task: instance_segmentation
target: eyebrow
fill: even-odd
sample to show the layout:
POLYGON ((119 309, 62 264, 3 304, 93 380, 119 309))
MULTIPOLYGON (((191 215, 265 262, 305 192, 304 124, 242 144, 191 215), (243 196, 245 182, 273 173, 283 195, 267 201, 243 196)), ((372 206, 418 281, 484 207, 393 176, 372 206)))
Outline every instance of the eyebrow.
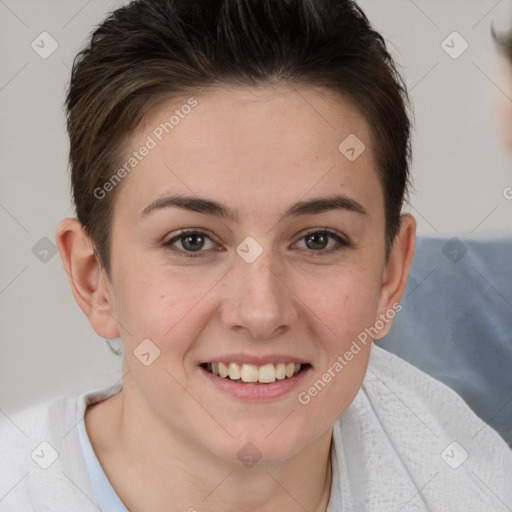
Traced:
MULTIPOLYGON (((148 205, 141 213, 142 218, 158 210, 172 207, 194 212, 211 215, 238 223, 238 212, 230 209, 214 200, 194 196, 176 195, 161 197, 148 205)), ((363 215, 367 215, 366 209, 358 202, 344 195, 336 195, 332 196, 316 198, 305 201, 300 201, 290 206, 284 213, 281 218, 323 213, 335 210, 342 210, 357 213, 363 215)))

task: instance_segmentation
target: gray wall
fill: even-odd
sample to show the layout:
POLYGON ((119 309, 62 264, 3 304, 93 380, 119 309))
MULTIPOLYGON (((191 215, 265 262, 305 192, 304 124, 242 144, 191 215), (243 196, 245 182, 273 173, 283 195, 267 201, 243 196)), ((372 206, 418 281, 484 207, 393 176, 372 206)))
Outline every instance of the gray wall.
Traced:
MULTIPOLYGON (((113 383, 120 375, 120 359, 107 350, 104 340, 96 335, 74 301, 58 254, 51 253, 56 227, 61 218, 72 215, 66 159, 68 146, 62 105, 72 60, 92 27, 102 19, 107 11, 122 3, 105 0, 1 0, 0 5, 1 66, 0 71, 1 138, 0 167, 0 223, 2 232, 0 276, 0 409, 7 413, 36 402, 65 394, 74 394, 113 383), (40 53, 51 50, 52 41, 38 37, 45 30, 57 42, 58 48, 45 60, 30 47, 34 39, 40 53), (31 252, 35 245, 49 250, 46 262, 40 260, 31 252)), ((496 95, 512 97, 508 84, 496 74, 496 54, 489 32, 493 19, 502 28, 511 20, 510 2, 490 0, 360 0, 370 19, 389 41, 410 89, 416 115, 414 173, 414 188, 409 209, 417 217, 420 234, 482 235, 498 232, 512 233, 512 201, 504 198, 503 190, 512 184, 510 164, 500 146, 491 114, 491 103, 496 95), (445 52, 440 44, 455 30, 469 43, 468 49, 455 60, 445 52)), ((449 38, 452 53, 460 48, 460 43, 449 38)))

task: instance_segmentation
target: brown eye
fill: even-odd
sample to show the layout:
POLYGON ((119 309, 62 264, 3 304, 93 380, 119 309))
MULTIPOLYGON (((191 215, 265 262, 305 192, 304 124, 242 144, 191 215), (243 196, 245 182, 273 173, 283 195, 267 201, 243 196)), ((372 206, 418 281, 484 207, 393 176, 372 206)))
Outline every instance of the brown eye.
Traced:
POLYGON ((322 230, 309 233, 300 239, 305 241, 305 248, 314 251, 328 253, 349 246, 349 244, 346 239, 334 232, 327 230, 322 230), (336 243, 329 246, 330 240, 334 240, 336 243))
POLYGON ((201 249, 212 249, 216 246, 213 241, 206 233, 199 231, 183 231, 162 244, 163 246, 177 253, 186 257, 191 257, 200 256, 202 252, 206 252, 201 249), (210 247, 205 247, 209 241, 211 245, 210 247), (199 254, 189 254, 194 252, 199 254))
POLYGON ((306 246, 310 249, 317 250, 325 249, 327 247, 329 240, 329 236, 324 233, 314 233, 305 237, 306 242, 306 246))
POLYGON ((196 251, 200 250, 204 245, 205 241, 205 237, 200 234, 190 234, 180 237, 182 246, 185 250, 196 251))

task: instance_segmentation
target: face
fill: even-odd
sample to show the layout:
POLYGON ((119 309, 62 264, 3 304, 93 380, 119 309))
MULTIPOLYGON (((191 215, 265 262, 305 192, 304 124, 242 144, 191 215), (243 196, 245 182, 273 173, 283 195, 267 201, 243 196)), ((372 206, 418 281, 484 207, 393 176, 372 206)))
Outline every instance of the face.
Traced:
POLYGON ((257 448, 262 462, 285 460, 328 433, 337 417, 346 409, 361 386, 369 358, 370 344, 363 345, 340 372, 335 364, 349 350, 355 339, 390 307, 386 281, 384 199, 375 164, 368 123, 348 100, 323 90, 282 86, 274 88, 218 88, 194 97, 197 103, 192 109, 181 108, 188 100, 164 102, 148 115, 126 146, 126 160, 151 139, 156 143, 120 183, 113 214, 110 294, 125 350, 125 391, 146 420, 156 423, 181 440, 220 458, 238 460, 250 442, 257 448), (353 133, 367 148, 356 158, 362 146, 341 153, 338 146, 353 133), (183 116, 168 132, 156 129, 179 109, 183 116), (229 370, 228 378, 213 374, 229 370), (324 383, 309 393, 319 379, 324 383))

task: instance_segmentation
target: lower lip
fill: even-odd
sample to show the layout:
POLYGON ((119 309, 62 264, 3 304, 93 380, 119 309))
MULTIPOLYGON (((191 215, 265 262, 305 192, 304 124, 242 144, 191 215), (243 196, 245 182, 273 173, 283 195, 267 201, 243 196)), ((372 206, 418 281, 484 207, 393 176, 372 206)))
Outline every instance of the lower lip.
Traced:
POLYGON ((215 388, 236 398, 251 402, 262 402, 274 400, 282 397, 288 394, 301 383, 307 373, 312 369, 309 365, 308 367, 292 377, 281 380, 277 380, 273 383, 266 384, 250 383, 240 383, 227 378, 222 378, 211 373, 199 366, 199 370, 215 388))

